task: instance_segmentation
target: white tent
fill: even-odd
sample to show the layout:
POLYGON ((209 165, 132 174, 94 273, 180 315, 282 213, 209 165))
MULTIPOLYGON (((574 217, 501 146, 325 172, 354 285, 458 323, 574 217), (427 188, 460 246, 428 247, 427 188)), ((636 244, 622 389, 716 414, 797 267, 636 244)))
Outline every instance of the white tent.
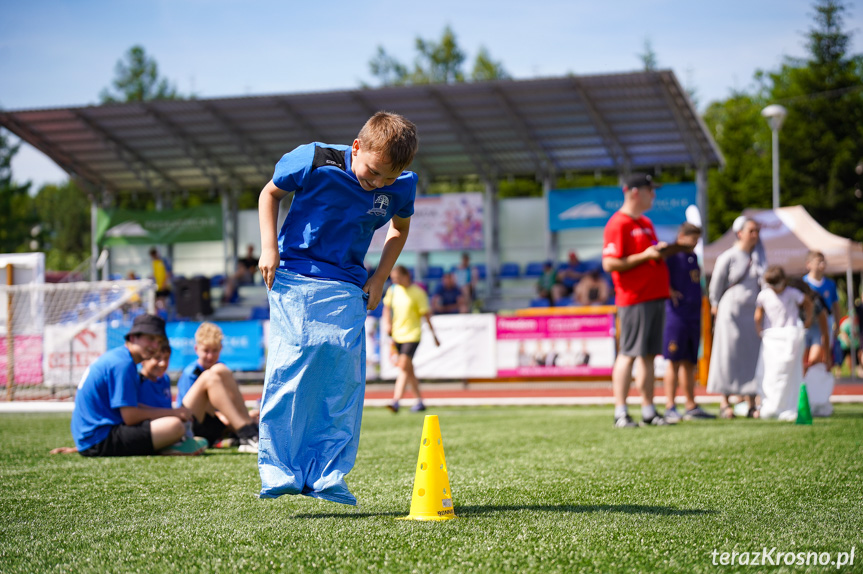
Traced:
MULTIPOLYGON (((811 250, 821 251, 826 258, 828 275, 849 274, 853 271, 863 271, 863 246, 859 243, 830 233, 814 220, 802 206, 791 206, 770 210, 746 210, 742 213, 761 223, 761 239, 767 254, 768 263, 781 265, 789 277, 801 276, 807 273, 805 265, 807 253, 811 250)), ((721 238, 704 248, 704 269, 707 274, 711 274, 718 255, 732 246, 737 237, 731 228, 721 238)))

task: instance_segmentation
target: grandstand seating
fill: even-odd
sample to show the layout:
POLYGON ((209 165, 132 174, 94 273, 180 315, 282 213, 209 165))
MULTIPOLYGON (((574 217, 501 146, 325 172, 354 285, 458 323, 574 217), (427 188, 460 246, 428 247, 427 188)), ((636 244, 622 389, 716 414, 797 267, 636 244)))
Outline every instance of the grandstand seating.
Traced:
POLYGON ((525 272, 525 277, 539 277, 542 275, 543 271, 544 262, 529 262, 526 267, 525 272))
POLYGON ((521 277, 520 266, 516 263, 510 262, 502 263, 500 270, 500 279, 515 279, 521 277))

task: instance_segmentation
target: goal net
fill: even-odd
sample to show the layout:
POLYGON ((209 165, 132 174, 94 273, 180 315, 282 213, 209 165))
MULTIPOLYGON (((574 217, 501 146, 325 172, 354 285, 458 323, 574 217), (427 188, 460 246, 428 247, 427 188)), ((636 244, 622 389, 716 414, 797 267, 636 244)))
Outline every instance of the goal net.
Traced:
POLYGON ((123 344, 125 335, 135 317, 154 308, 155 285, 149 280, 135 281, 110 281, 0 286, 0 400, 71 399, 84 372, 91 363, 109 349, 123 344))

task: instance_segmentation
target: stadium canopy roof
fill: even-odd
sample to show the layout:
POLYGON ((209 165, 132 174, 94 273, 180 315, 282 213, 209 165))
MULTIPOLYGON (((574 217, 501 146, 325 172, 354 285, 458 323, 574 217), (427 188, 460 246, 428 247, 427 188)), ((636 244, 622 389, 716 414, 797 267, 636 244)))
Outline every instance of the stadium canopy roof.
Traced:
POLYGON ((378 109, 402 113, 418 125, 421 149, 412 168, 424 179, 477 175, 488 183, 499 177, 533 175, 543 177, 568 171, 606 170, 624 173, 641 168, 690 166, 702 169, 724 163, 721 153, 671 70, 539 79, 378 88, 309 93, 131 103, 51 109, 0 111, 0 124, 47 155, 67 172, 108 192, 149 192, 165 194, 187 190, 261 188, 270 178, 280 155, 308 141, 349 144, 367 118, 378 109))

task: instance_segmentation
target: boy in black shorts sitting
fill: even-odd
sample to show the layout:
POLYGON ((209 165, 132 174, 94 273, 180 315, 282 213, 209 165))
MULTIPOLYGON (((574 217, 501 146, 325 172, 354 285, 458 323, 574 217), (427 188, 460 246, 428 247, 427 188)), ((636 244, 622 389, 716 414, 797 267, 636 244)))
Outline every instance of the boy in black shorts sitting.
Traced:
POLYGON ((191 420, 193 414, 186 408, 153 408, 139 404, 140 380, 136 365, 158 354, 166 338, 164 319, 153 315, 141 315, 136 318, 123 346, 108 351, 89 367, 82 378, 76 395, 71 427, 77 450, 82 456, 93 457, 165 454, 176 455, 198 455, 204 449, 193 440, 185 440, 185 422, 191 420))

